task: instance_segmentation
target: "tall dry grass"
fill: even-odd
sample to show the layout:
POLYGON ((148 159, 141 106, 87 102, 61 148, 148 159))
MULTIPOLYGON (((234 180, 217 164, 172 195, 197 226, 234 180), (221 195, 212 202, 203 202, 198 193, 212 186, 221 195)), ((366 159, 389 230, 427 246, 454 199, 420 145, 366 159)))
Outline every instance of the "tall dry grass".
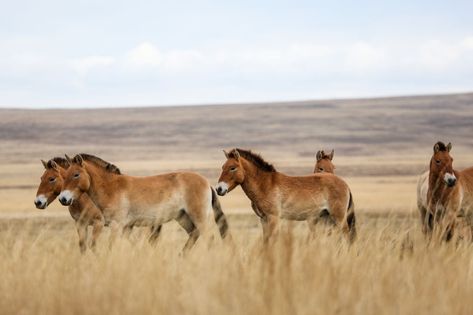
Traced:
POLYGON ((261 244, 260 229, 254 216, 231 216, 230 220, 235 246, 220 242, 217 238, 210 242, 199 241, 194 249, 186 256, 180 252, 186 238, 176 225, 166 225, 161 238, 155 247, 148 245, 143 229, 134 231, 130 239, 120 239, 110 251, 105 234, 101 239, 97 252, 80 255, 73 225, 68 221, 52 221, 44 225, 31 220, 3 223, 0 235, 0 270, 2 277, 0 284, 0 311, 4 314, 285 314, 472 314, 471 299, 473 295, 473 248, 468 244, 428 244, 422 236, 416 218, 394 215, 384 217, 363 215, 359 219, 359 238, 351 247, 335 233, 329 236, 323 231, 319 231, 314 239, 308 241, 305 224, 285 224, 277 243, 265 249, 261 244))

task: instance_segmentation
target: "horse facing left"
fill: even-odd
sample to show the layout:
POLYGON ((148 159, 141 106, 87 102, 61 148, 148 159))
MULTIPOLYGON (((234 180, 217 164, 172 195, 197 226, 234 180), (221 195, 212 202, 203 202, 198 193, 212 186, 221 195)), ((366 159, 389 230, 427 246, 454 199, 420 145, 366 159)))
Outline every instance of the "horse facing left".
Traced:
POLYGON ((209 217, 212 211, 222 239, 228 235, 228 224, 219 202, 216 194, 206 179, 199 174, 188 172, 177 172, 153 176, 137 177, 114 173, 108 169, 109 163, 91 155, 86 159, 80 154, 69 160, 71 165, 67 170, 65 176, 64 187, 59 196, 59 201, 64 205, 68 205, 84 194, 88 194, 95 204, 103 210, 104 215, 110 219, 114 237, 120 229, 124 231, 130 231, 133 226, 151 226, 154 231, 153 236, 158 237, 162 224, 175 219, 189 235, 184 250, 191 248, 202 233, 207 230, 209 217))

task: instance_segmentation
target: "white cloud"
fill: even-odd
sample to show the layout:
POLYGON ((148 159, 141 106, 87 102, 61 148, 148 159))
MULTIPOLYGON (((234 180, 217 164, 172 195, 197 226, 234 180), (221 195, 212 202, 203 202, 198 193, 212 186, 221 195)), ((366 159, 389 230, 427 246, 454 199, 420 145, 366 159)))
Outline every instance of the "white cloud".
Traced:
POLYGON ((129 52, 127 56, 127 60, 133 65, 138 66, 158 66, 162 64, 163 58, 162 54, 157 47, 152 44, 148 42, 145 42, 140 44, 129 52))
POLYGON ((71 63, 71 67, 81 76, 85 76, 89 72, 94 69, 113 65, 116 61, 115 57, 105 56, 89 56, 84 58, 73 60, 71 63))
MULTIPOLYGON (((446 91, 469 88, 470 79, 473 75, 473 35, 456 41, 428 41, 410 44, 361 41, 344 43, 336 42, 299 41, 270 45, 248 46, 243 44, 223 42, 186 49, 163 49, 151 42, 145 41, 128 50, 113 54, 82 56, 75 58, 65 58, 58 52, 38 52, 12 47, 0 52, 0 81, 9 84, 8 99, 0 99, 0 106, 15 104, 13 82, 18 82, 18 98, 27 97, 20 93, 28 85, 32 101, 39 98, 34 96, 36 91, 42 95, 55 95, 58 82, 67 88, 65 94, 75 98, 73 93, 89 98, 82 103, 97 102, 111 104, 124 102, 125 96, 139 97, 140 103, 193 103, 248 100, 249 97, 260 100, 275 100, 292 98, 366 96, 384 93, 393 94, 437 91, 440 85, 446 91), (112 91, 109 95, 116 98, 107 100, 101 91, 105 89, 112 91), (393 82, 393 78, 403 78, 393 82)), ((16 103, 27 104, 29 100, 23 99, 16 103)))

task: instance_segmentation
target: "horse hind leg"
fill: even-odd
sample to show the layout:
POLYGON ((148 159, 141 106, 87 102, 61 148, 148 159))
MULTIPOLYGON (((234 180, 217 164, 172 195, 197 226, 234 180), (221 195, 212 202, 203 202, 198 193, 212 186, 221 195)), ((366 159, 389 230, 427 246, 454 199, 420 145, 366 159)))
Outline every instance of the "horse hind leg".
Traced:
POLYGON ((200 233, 196 226, 190 217, 186 212, 186 211, 182 209, 179 213, 178 217, 175 219, 182 228, 188 233, 189 237, 186 243, 183 248, 183 252, 186 252, 193 247, 200 235, 200 233))
POLYGON ((160 224, 158 225, 153 225, 151 228, 151 233, 148 239, 148 240, 151 245, 155 245, 157 243, 157 239, 158 241, 162 229, 162 225, 160 224))

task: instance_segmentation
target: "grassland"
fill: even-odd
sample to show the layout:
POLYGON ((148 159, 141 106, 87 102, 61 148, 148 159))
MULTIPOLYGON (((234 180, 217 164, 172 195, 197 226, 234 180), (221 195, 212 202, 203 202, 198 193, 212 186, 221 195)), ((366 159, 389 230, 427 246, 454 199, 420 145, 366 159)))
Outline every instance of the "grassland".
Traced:
POLYGON ((452 141, 456 168, 473 165, 471 126, 473 119, 473 94, 453 95, 357 100, 338 100, 291 103, 189 107, 93 110, 0 110, 0 257, 0 309, 2 314, 122 314, 126 313, 213 314, 472 314, 469 302, 473 293, 473 247, 469 244, 429 244, 421 235, 416 212, 416 183, 418 174, 425 171, 435 140, 452 141), (261 229, 242 190, 238 189, 221 199, 224 211, 228 214, 234 245, 222 244, 217 237, 209 243, 203 240, 185 257, 179 252, 187 236, 173 223, 166 225, 157 246, 153 247, 146 242, 146 229, 136 229, 130 239, 122 239, 110 250, 108 246, 108 228, 100 239, 97 252, 80 256, 74 225, 65 208, 56 203, 42 211, 34 209, 33 200, 42 170, 39 160, 58 155, 86 152, 95 154, 118 165, 124 173, 135 175, 147 175, 182 169, 200 172, 215 184, 224 158, 221 151, 235 146, 254 149, 283 172, 295 175, 312 172, 315 152, 320 148, 335 149, 336 172, 349 183, 355 199, 359 237, 352 247, 336 234, 329 236, 321 230, 311 242, 307 240, 308 230, 304 223, 285 224, 279 240, 274 246, 264 249, 261 245, 261 229))

